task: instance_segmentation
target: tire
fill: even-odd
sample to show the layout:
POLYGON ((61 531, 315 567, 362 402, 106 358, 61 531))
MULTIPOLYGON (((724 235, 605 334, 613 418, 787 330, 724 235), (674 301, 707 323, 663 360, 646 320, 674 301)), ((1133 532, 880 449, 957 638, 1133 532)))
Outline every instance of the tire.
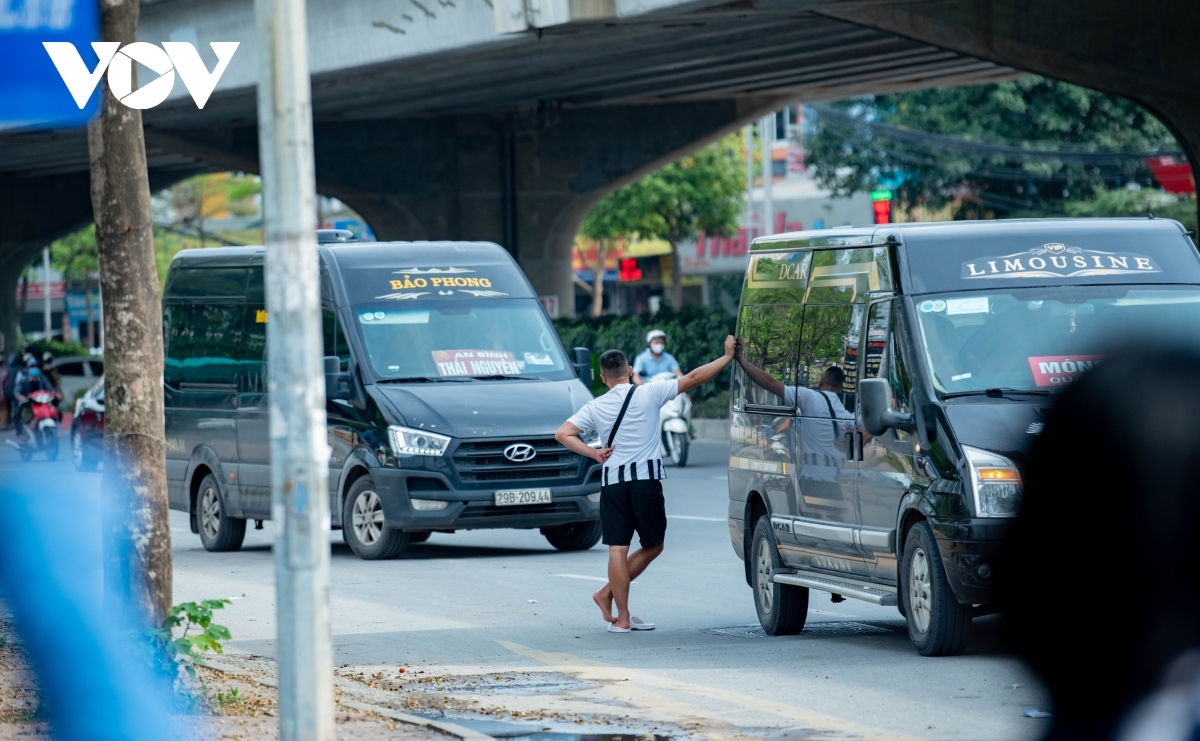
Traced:
POLYGON ((201 543, 206 550, 212 552, 224 552, 240 550, 244 539, 247 520, 226 516, 223 501, 223 496, 215 476, 211 473, 202 478, 196 500, 196 519, 201 543))
POLYGON ((687 433, 679 432, 673 432, 663 431, 664 443, 669 459, 673 465, 680 467, 686 466, 689 453, 689 441, 687 433))
POLYGON ((586 522, 570 523, 565 525, 542 528, 541 532, 552 546, 561 551, 580 551, 590 549, 600 541, 602 533, 599 520, 586 522))
POLYGON ((39 429, 37 432, 41 447, 46 456, 48 461, 53 461, 57 460, 59 453, 59 444, 58 427, 53 428, 39 429))
POLYGON ((428 540, 433 533, 430 531, 422 531, 418 532, 411 532, 408 534, 410 543, 422 543, 428 540))
POLYGON ((386 526, 382 504, 372 477, 364 476, 355 481, 347 494, 343 507, 343 539, 355 555, 364 560, 378 560, 394 558, 405 550, 411 539, 409 534, 386 526))
POLYGON ((924 656, 944 656, 961 654, 965 648, 969 635, 972 612, 970 606, 960 604, 950 589, 929 523, 920 522, 913 527, 906 540, 901 567, 903 586, 904 613, 910 638, 920 654, 924 656))
POLYGON ((82 471, 92 471, 96 470, 100 461, 100 456, 88 445, 84 442, 82 434, 73 430, 70 436, 73 463, 77 470, 82 471))
POLYGON ((802 631, 806 622, 809 599, 809 588, 771 582, 770 573, 782 567, 772 530, 769 515, 762 515, 755 526, 750 554, 751 558, 751 585, 754 595, 755 606, 759 621, 765 633, 773 636, 798 634, 802 631))

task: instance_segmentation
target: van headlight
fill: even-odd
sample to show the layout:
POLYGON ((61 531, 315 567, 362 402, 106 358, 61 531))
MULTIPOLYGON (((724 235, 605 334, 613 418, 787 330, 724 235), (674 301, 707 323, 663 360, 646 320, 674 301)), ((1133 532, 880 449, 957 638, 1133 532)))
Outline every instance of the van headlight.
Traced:
POLYGON ((970 484, 973 496, 976 515, 980 517, 1011 517, 1017 515, 1024 495, 1020 475, 1014 463, 1005 457, 983 450, 963 445, 963 450, 967 457, 970 474, 970 484))
POLYGON ((389 426, 388 430, 391 447, 396 456, 440 456, 444 454, 451 441, 450 437, 421 430, 398 426, 389 426))
POLYGON ((583 431, 579 436, 583 442, 593 448, 598 449, 603 447, 601 443, 600 436, 598 432, 594 430, 589 430, 587 431, 583 431))

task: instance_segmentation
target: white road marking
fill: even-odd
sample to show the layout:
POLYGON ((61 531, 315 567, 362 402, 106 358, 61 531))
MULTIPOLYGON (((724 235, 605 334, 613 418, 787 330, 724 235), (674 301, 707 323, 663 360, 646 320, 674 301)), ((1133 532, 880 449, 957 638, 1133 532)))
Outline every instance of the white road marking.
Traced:
POLYGON ((727 522, 727 518, 723 518, 699 516, 675 515, 668 515, 668 519, 691 520, 695 521, 718 522, 727 522))

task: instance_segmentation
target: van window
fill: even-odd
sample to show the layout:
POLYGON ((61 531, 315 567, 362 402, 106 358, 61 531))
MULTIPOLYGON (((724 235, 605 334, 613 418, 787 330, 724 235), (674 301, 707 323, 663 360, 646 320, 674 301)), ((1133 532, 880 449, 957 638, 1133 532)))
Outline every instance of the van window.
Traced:
POLYGON ((331 307, 323 307, 322 312, 323 340, 323 357, 335 356, 339 358, 339 371, 345 371, 350 369, 350 352, 345 333, 335 312, 331 307))
POLYGON ((943 395, 982 392, 991 389, 1045 391, 1065 385, 1098 360, 1111 343, 1149 333, 1183 338, 1200 336, 1200 291, 1194 286, 1066 286, 965 293, 927 294, 915 300, 916 314, 935 388, 943 395))
POLYGON ((815 387, 822 374, 831 365, 839 365, 846 374, 841 399, 848 410, 853 411, 857 387, 857 357, 860 338, 863 309, 861 304, 810 305, 804 309, 799 348, 800 378, 801 386, 815 387))
POLYGON ((226 304, 170 304, 164 312, 164 384, 177 388, 185 384, 210 384, 235 385, 238 373, 238 363, 244 356, 243 305, 230 303, 226 304))
MULTIPOLYGON (((748 361, 782 382, 785 387, 797 385, 797 352, 803 307, 793 304, 775 305, 743 306, 738 324, 743 342, 742 355, 748 361)), ((785 407, 784 399, 753 383, 747 382, 738 370, 735 376, 740 381, 731 387, 732 403, 738 410, 748 404, 785 407)))
POLYGON ((500 376, 517 376, 562 379, 574 373, 540 304, 534 299, 508 300, 438 301, 419 308, 398 307, 395 302, 359 305, 352 308, 372 370, 381 380, 462 378, 500 376))

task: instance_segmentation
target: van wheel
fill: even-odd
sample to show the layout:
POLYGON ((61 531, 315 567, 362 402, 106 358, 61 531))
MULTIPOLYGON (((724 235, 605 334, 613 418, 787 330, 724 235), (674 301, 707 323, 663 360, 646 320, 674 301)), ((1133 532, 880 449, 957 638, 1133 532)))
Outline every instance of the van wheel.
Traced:
POLYGON ((387 527, 381 500, 372 478, 365 476, 355 481, 346 497, 343 514, 343 538, 354 554, 365 560, 377 560, 394 558, 404 551, 410 541, 410 534, 387 527))
POLYGON ((417 532, 412 532, 408 533, 410 543, 422 543, 428 540, 433 532, 430 531, 421 531, 417 532))
POLYGON ((246 520, 226 516, 223 505, 223 499, 216 477, 208 473, 201 481, 196 503, 197 509, 196 515, 198 526, 198 531, 202 544, 206 550, 214 552, 236 551, 241 547, 245 534, 246 520))
POLYGON ((571 523, 565 525, 542 528, 541 532, 552 546, 561 551, 580 551, 592 548, 601 538, 601 526, 599 521, 571 523))
POLYGON ((759 622, 767 635, 793 635, 802 632, 806 621, 809 598, 809 588, 775 583, 769 578, 772 572, 782 567, 768 514, 759 518, 754 531, 751 550, 752 562, 751 580, 759 622))
POLYGON ((906 542, 902 560, 902 567, 904 609, 910 638, 922 656, 959 655, 966 647, 971 621, 971 606, 959 604, 949 586, 930 526, 923 521, 912 527, 906 542))

